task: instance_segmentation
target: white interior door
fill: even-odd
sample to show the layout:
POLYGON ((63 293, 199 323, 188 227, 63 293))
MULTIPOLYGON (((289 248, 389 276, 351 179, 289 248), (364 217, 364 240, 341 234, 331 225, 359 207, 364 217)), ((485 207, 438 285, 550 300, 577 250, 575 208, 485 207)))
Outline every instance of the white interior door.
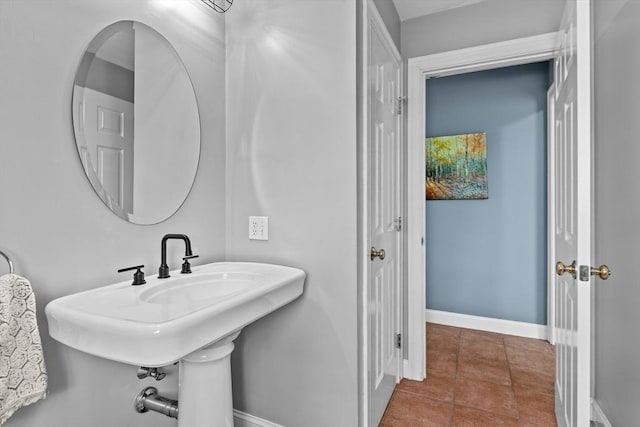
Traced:
POLYGON ((368 158, 368 202, 367 213, 369 244, 367 297, 368 364, 369 426, 378 425, 401 373, 401 349, 397 341, 400 330, 401 310, 400 287, 402 270, 401 253, 401 218, 401 119, 399 98, 401 94, 401 59, 377 15, 368 18, 368 94, 367 146, 368 158))
POLYGON ((85 136, 85 145, 80 150, 84 167, 93 169, 96 176, 109 199, 107 203, 115 205, 117 209, 127 213, 133 213, 134 130, 133 125, 134 105, 132 103, 89 88, 83 88, 82 104, 73 107, 78 111, 81 120, 73 122, 78 123, 83 127, 82 132, 85 136))
POLYGON ((554 101, 555 153, 555 253, 558 267, 555 286, 556 378, 556 415, 559 426, 576 427, 588 426, 590 418, 591 372, 591 286, 590 275, 591 253, 591 92, 590 25, 590 0, 568 0, 560 32, 561 41, 559 54, 555 60, 555 97, 554 101))

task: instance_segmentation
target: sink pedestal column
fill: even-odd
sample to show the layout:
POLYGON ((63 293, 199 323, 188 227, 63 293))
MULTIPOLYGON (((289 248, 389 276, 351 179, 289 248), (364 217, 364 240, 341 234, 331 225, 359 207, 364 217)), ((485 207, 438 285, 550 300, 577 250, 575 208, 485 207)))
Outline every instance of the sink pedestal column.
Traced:
POLYGON ((233 427, 234 423, 233 418, 232 388, 231 376, 230 355, 234 348, 233 340, 241 333, 237 332, 211 346, 197 351, 183 358, 179 365, 179 402, 178 427, 233 427))

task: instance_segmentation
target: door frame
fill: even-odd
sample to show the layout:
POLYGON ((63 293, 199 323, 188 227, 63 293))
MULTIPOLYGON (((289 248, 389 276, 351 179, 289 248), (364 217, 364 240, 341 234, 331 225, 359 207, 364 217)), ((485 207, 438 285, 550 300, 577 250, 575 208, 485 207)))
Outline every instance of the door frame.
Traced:
MULTIPOLYGON (((369 391, 369 332, 367 327, 368 315, 368 283, 370 279, 368 271, 371 236, 369 232, 369 168, 370 152, 368 146, 369 133, 368 60, 369 26, 373 24, 392 50, 393 54, 400 63, 400 78, 398 91, 402 95, 404 88, 404 64, 400 53, 375 5, 373 0, 359 0, 358 5, 362 10, 357 19, 360 27, 358 34, 361 53, 358 57, 359 80, 358 89, 359 106, 358 125, 359 132, 358 169, 358 181, 359 241, 358 245, 359 305, 359 338, 358 342, 359 356, 358 382, 359 386, 358 407, 359 405, 359 427, 368 427, 370 398, 369 391)), ((400 160, 400 195, 401 217, 405 217, 406 183, 406 170, 400 160)), ((399 305, 398 310, 400 314, 400 333, 404 335, 403 327, 404 311, 402 302, 405 298, 404 269, 400 268, 399 274, 400 286, 399 305)), ((399 265, 403 267, 405 256, 404 248, 405 232, 403 229, 399 236, 400 241, 398 255, 399 265)), ((400 159, 406 158, 406 149, 404 145, 404 126, 401 119, 399 129, 400 159)), ((404 377, 402 359, 400 365, 400 378, 404 377)))
MULTIPOLYGON (((425 232, 425 212, 424 193, 425 171, 424 167, 425 109, 425 79, 429 77, 439 77, 549 60, 555 58, 558 47, 558 32, 544 34, 412 58, 408 59, 407 82, 408 88, 407 155, 407 219, 406 224, 407 292, 407 336, 408 346, 407 359, 404 364, 404 377, 415 380, 423 380, 426 375, 425 316, 425 249, 423 243, 425 232)), ((547 262, 550 269, 555 264, 548 254, 547 262)), ((553 323, 550 318, 547 329, 548 336, 553 323)), ((548 293, 552 294, 550 287, 553 282, 548 282, 548 293)), ((547 312, 554 313, 553 308, 549 307, 547 312)), ((548 175, 552 174, 553 170, 548 170, 548 175)), ((548 304, 554 303, 549 299, 548 304)))

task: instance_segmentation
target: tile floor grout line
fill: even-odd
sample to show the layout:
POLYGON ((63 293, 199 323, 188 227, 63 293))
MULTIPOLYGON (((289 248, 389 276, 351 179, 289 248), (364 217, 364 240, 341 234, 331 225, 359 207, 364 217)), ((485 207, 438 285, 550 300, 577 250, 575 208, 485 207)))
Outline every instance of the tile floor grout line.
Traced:
POLYGON ((456 399, 456 390, 458 374, 458 367, 460 348, 461 336, 461 332, 459 329, 457 334, 456 351, 456 360, 454 377, 452 395, 452 400, 451 413, 449 423, 450 427, 453 425, 453 421, 455 409, 456 402, 455 397, 456 399))
POLYGON ((511 390, 516 406, 517 415, 518 423, 521 423, 520 409, 517 397, 515 393, 514 380, 511 367, 512 368, 510 360, 508 355, 507 348, 507 344, 503 337, 502 339, 505 357, 507 363, 507 367, 509 371, 509 375, 511 384, 511 390))

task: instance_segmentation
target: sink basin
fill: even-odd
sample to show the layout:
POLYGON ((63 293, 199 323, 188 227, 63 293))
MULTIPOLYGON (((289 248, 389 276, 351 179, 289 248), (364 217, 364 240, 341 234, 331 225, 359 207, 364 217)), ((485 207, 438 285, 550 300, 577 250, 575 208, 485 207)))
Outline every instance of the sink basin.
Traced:
POLYGON ((174 279, 170 282, 162 283, 158 286, 151 287, 143 290, 139 295, 141 301, 154 304, 170 304, 174 305, 181 304, 192 311, 194 305, 203 308, 211 304, 212 300, 220 301, 224 299, 255 287, 260 280, 260 276, 256 274, 236 272, 204 273, 194 276, 188 275, 174 279))
POLYGON ((185 275, 176 270, 166 279, 159 279, 155 276, 147 277, 147 285, 132 286, 130 280, 59 298, 50 302, 45 309, 51 336, 60 342, 78 350, 107 359, 139 366, 156 367, 169 365, 200 349, 215 343, 239 331, 247 325, 290 302, 302 294, 305 273, 298 269, 270 264, 226 262, 195 266, 192 274, 185 275))

